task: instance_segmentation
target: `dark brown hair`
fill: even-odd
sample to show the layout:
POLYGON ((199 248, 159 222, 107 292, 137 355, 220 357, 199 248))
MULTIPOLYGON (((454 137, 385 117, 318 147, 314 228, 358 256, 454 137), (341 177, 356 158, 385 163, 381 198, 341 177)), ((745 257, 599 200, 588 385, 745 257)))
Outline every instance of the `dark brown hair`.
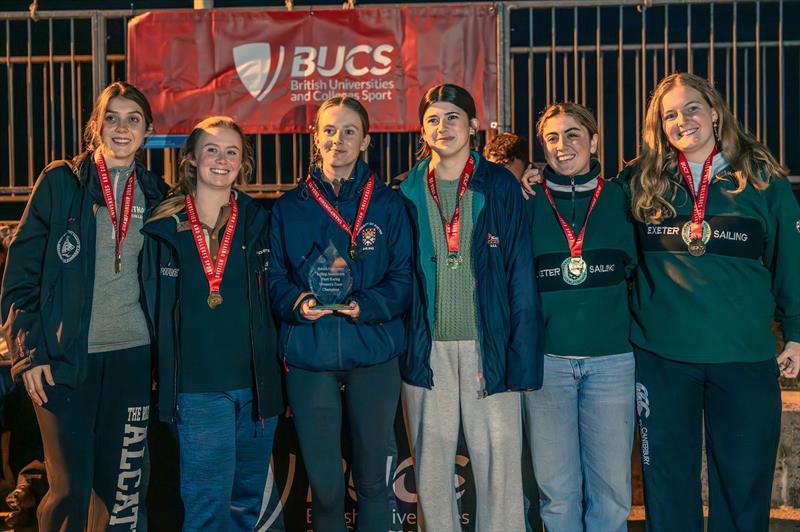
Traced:
MULTIPOLYGON (((430 106, 438 102, 450 103, 462 109, 467 115, 469 121, 477 117, 476 106, 473 98, 467 90, 459 86, 451 84, 440 84, 429 89, 425 94, 420 102, 418 110, 418 118, 422 126, 425 113, 430 106)), ((416 155, 418 160, 425 159, 431 155, 431 148, 420 136, 420 145, 416 155)), ((471 136, 470 142, 471 148, 475 148, 477 144, 477 140, 476 136, 471 136)))
POLYGON ((509 164, 513 159, 517 159, 526 164, 529 160, 529 153, 526 139, 510 132, 506 132, 496 135, 484 148, 483 153, 486 158, 496 163, 503 165, 509 164))

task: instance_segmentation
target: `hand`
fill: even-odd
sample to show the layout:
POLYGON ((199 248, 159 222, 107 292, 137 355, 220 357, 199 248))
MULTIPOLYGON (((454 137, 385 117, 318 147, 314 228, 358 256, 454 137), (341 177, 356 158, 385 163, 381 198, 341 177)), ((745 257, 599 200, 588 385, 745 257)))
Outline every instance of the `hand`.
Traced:
POLYGON ((349 304, 349 309, 345 309, 337 310, 337 313, 345 316, 350 318, 351 320, 355 320, 359 317, 360 313, 360 307, 356 301, 351 301, 349 304))
POLYGON ((537 195, 533 189, 534 184, 540 183, 544 180, 544 176, 540 169, 535 167, 531 162, 525 170, 519 180, 523 196, 527 200, 529 197, 537 195))
POLYGON ((314 321, 324 316, 332 313, 332 310, 318 310, 313 308, 317 305, 317 301, 313 297, 307 299, 303 301, 300 307, 300 313, 302 317, 310 321, 314 321))
POLYGON ((777 357, 777 362, 781 372, 781 376, 787 378, 793 378, 797 377, 800 370, 800 343, 798 342, 790 341, 785 344, 783 352, 777 357))
POLYGON ((29 369, 22 374, 22 380, 28 394, 37 405, 41 406, 48 401, 44 388, 44 380, 51 386, 56 385, 52 376, 50 365, 41 365, 29 369))

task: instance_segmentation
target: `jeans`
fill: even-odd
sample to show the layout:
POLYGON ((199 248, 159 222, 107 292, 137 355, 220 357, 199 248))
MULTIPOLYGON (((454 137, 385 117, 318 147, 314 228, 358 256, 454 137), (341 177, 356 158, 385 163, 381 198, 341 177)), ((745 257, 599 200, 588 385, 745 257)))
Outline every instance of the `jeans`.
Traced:
POLYGON ((187 531, 252 531, 258 520, 264 498, 269 496, 265 489, 273 441, 277 423, 277 416, 257 421, 253 417, 253 394, 250 388, 222 392, 178 393, 177 428, 180 450, 180 486, 185 512, 183 529, 187 531))
POLYGON ((631 504, 631 457, 635 416, 635 365, 633 353, 574 359, 546 356, 544 362, 544 384, 540 390, 524 393, 525 424, 531 446, 532 460, 540 494, 541 517, 548 531, 625 531, 631 504))

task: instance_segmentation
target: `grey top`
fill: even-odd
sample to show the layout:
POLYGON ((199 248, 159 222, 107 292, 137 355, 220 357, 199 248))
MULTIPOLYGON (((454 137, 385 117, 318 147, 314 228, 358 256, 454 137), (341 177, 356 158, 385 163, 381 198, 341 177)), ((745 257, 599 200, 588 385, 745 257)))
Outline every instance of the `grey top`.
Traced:
MULTIPOLYGON (((140 289, 138 269, 139 255, 143 245, 143 235, 139 232, 142 227, 145 208, 145 198, 137 179, 135 187, 130 225, 121 250, 122 272, 115 273, 115 231, 105 204, 101 204, 95 213, 96 233, 96 257, 94 287, 91 318, 89 328, 88 353, 98 353, 126 349, 150 344, 150 336, 144 312, 140 302, 140 289)), ((133 169, 133 164, 127 168, 109 168, 119 220, 125 184, 133 169)))
MULTIPOLYGON (((692 174, 695 194, 697 194, 699 190, 700 182, 702 178, 703 163, 695 163, 687 161, 692 174)), ((713 183, 713 177, 723 168, 728 164, 722 153, 717 153, 714 157, 712 161, 710 176, 713 183)))
MULTIPOLYGON (((459 244, 459 254, 462 260, 457 269, 452 269, 447 265, 448 249, 442 219, 438 209, 429 192, 426 195, 429 218, 437 260, 436 267, 435 323, 432 338, 437 341, 475 340, 477 336, 477 318, 475 304, 475 285, 471 260, 471 250, 473 227, 472 191, 467 189, 460 202, 460 216, 461 222, 459 244)), ((449 223, 455 210, 460 180, 442 180, 437 177, 436 182, 443 211, 449 223)))

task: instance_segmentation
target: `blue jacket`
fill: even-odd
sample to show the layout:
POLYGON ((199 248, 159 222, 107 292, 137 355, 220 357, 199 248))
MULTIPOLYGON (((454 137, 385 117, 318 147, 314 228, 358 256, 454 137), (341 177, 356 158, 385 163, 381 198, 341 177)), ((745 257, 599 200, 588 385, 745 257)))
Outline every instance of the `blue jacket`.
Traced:
MULTIPOLYGON (((543 331, 540 302, 535 283, 535 269, 524 201, 518 184, 508 170, 484 159, 473 151, 477 163, 469 187, 473 194, 473 216, 472 265, 474 270, 478 334, 487 395, 510 390, 528 390, 541 388, 543 365, 543 331)), ((400 187, 413 222, 416 240, 414 298, 407 322, 407 349, 401 363, 401 370, 404 380, 413 385, 431 388, 434 383, 430 362, 433 326, 435 321, 436 259, 426 203, 427 188, 426 175, 430 159, 424 159, 414 167, 400 187)))
MULTIPOLYGON (((405 350, 404 323, 402 318, 411 301, 412 270, 412 250, 411 229, 402 200, 377 177, 371 201, 357 236, 358 261, 347 256, 351 237, 332 220, 310 194, 304 182, 280 198, 273 207, 270 234, 271 258, 269 276, 270 295, 274 311, 281 321, 279 350, 286 365, 314 371, 344 370, 381 364, 398 356, 405 350), (309 279, 310 268, 331 242, 351 268, 353 285, 344 302, 355 299, 361 308, 360 318, 351 321, 334 313, 312 322, 299 316, 299 302, 310 292, 309 279)), ((313 172, 314 182, 351 227, 355 219, 363 188, 370 175, 369 165, 359 160, 354 170, 353 178, 344 182, 337 197, 318 171, 313 172)))
MULTIPOLYGON (((76 388, 86 379, 89 322, 91 313, 95 273, 96 229, 94 206, 104 202, 91 152, 85 152, 71 161, 55 161, 45 168, 37 181, 8 252, 0 306, 2 310, 3 329, 13 360, 12 373, 15 378, 30 368, 49 364, 56 383, 76 388)), ((167 188, 162 179, 137 161, 135 167, 137 182, 145 196, 146 204, 145 218, 161 200, 167 188)))
MULTIPOLYGON (((177 384, 182 356, 180 341, 181 321, 181 258, 177 238, 177 224, 188 219, 184 209, 176 215, 146 223, 141 232, 146 236, 141 269, 143 290, 147 297, 147 312, 154 326, 157 340, 157 397, 158 416, 162 421, 171 422, 175 419, 178 388, 177 384)), ((248 301, 237 303, 249 305, 250 337, 255 405, 255 417, 266 418, 277 414, 283 410, 280 368, 276 352, 276 337, 274 321, 271 313, 265 279, 269 258, 267 227, 269 220, 268 212, 241 191, 235 191, 240 211, 239 223, 243 225, 247 272, 248 301)), ((224 363, 224 356, 220 356, 220 363, 224 363)), ((225 304, 237 304, 226 300, 225 304)), ((187 260, 198 260, 195 256, 187 260)))

